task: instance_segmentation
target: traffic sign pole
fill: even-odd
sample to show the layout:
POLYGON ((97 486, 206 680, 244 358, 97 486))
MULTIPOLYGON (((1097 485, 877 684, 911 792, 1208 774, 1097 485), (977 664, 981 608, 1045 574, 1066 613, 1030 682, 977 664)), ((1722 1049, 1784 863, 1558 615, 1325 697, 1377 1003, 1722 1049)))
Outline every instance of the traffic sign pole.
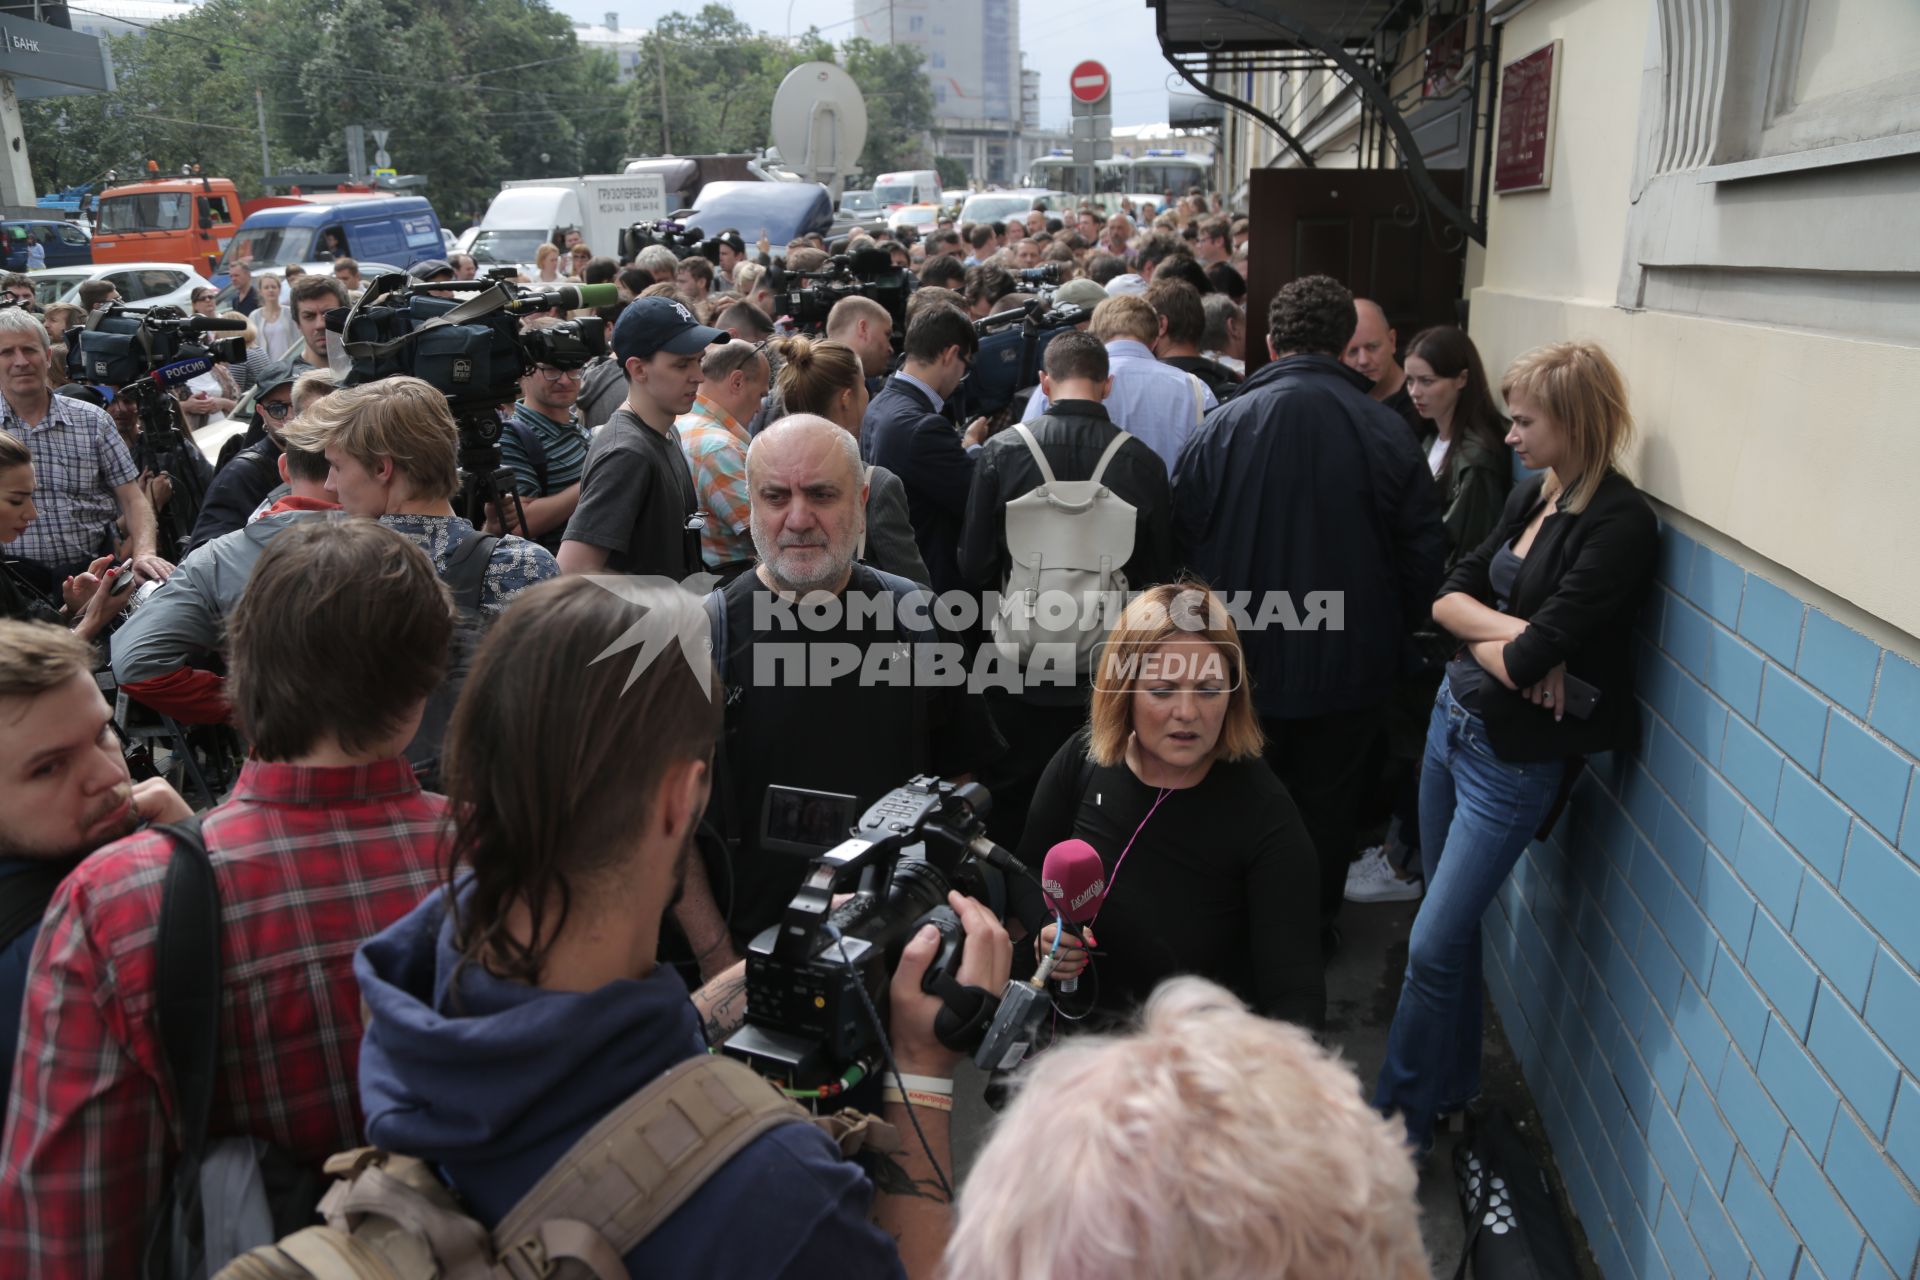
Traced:
POLYGON ((1068 77, 1072 100, 1074 161, 1084 167, 1084 185, 1089 200, 1097 194, 1096 162, 1101 157, 1103 141, 1108 144, 1106 150, 1110 155, 1111 115, 1106 105, 1111 93, 1111 78, 1104 64, 1094 60, 1084 60, 1075 66, 1068 77))

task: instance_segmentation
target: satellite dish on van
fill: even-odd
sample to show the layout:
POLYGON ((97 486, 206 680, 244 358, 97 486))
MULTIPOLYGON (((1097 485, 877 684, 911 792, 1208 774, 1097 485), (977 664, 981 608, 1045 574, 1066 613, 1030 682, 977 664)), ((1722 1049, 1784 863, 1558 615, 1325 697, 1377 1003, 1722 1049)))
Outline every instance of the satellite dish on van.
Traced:
POLYGON ((868 117, 863 95, 847 72, 832 62, 816 61, 797 65, 783 80, 772 103, 772 137, 783 162, 806 180, 823 183, 837 200, 846 178, 855 168, 867 137, 868 117))

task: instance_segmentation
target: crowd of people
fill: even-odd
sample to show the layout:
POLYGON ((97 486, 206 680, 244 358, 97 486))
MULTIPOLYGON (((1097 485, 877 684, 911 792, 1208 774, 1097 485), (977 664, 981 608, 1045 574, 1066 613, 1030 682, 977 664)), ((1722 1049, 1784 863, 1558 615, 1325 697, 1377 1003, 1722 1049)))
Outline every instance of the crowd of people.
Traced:
MULTIPOLYGON (((212 1139, 249 1138, 301 1171, 368 1144, 422 1159, 488 1231, 640 1091, 698 1071, 748 1016, 748 957, 802 887, 812 856, 769 832, 770 792, 844 796, 855 814, 916 774, 986 784, 990 835, 1036 873, 1056 845, 1082 841, 1101 863, 1097 905, 1071 917, 1021 878, 947 901, 965 930, 949 989, 1046 982, 1050 1030, 965 1181, 953 1170, 951 1010, 927 986, 940 935, 914 934, 883 992, 891 1059, 871 1064, 871 1131, 776 1123, 742 1142, 622 1252, 630 1275, 1426 1275, 1413 1191, 1437 1124, 1480 1092, 1479 919, 1534 832, 1552 825, 1584 758, 1636 740, 1628 632, 1655 558, 1654 514, 1618 466, 1632 417, 1613 363, 1592 343, 1543 345, 1491 382, 1468 335, 1444 324, 1400 341, 1386 310, 1320 275, 1287 283, 1250 336, 1243 308, 1247 228, 1191 196, 1141 224, 1091 209, 870 242, 917 276, 903 322, 869 297, 844 297, 812 335, 771 310, 778 273, 822 264, 826 247, 717 237, 719 261, 649 247, 628 264, 556 243, 539 277, 617 283, 607 358, 527 367, 498 444, 516 493, 477 527, 452 509, 464 460, 446 397, 414 377, 344 387, 327 369, 325 315, 351 301, 355 273, 239 281, 258 343, 206 401, 244 400, 249 427, 215 473, 177 564, 156 553, 153 512, 169 499, 134 463, 140 422, 56 389, 55 331, 23 307, 0 309, 0 780, 0 1038, 14 1045, 0 1170, 0 1252, 52 1275, 126 1275, 174 1227, 158 1207, 212 1139), (1319 1042, 1343 902, 1419 897, 1404 986, 1372 1094, 1319 1042), (218 891, 218 1056, 192 1108, 167 1030, 175 865, 201 847, 218 891), (1055 297, 1086 313, 1046 344, 1033 396, 994 414, 964 417, 984 317, 1034 289, 1017 272, 1058 263, 1055 297), (210 807, 130 770, 118 723, 132 710, 236 735, 246 763, 210 807), (1034 604, 1061 582, 1089 588, 1039 642, 1034 604), (1390 793, 1394 820, 1377 848, 1360 848, 1371 795, 1390 793)), ((422 283, 472 271, 471 259, 416 266, 422 283)))

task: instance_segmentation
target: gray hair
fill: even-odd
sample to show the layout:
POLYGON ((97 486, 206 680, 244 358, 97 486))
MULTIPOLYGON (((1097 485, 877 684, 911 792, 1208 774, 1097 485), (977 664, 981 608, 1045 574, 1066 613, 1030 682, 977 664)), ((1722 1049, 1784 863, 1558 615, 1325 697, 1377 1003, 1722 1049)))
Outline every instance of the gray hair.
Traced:
POLYGON ((758 344, 738 340, 718 343, 709 346, 702 359, 702 373, 704 378, 718 380, 747 367, 755 357, 768 354, 758 344))
POLYGON ((667 247, 658 244, 645 247, 635 258, 634 265, 650 273, 663 270, 675 274, 680 260, 667 247))
POLYGON ((0 332, 25 333, 36 335, 43 349, 50 348, 52 344, 50 336, 41 320, 20 306, 0 309, 0 332))
POLYGON ((769 437, 777 439, 807 431, 823 431, 832 434, 840 450, 856 485, 864 481, 864 465, 861 460, 858 440, 853 434, 826 418, 812 414, 795 414, 769 423, 749 444, 747 462, 749 475, 751 475, 753 452, 769 437))
POLYGON ((1214 292, 1202 295, 1202 300, 1206 323, 1202 346, 1204 350, 1220 351, 1225 349, 1230 340, 1229 325, 1231 320, 1244 317, 1241 306, 1225 293, 1214 292))

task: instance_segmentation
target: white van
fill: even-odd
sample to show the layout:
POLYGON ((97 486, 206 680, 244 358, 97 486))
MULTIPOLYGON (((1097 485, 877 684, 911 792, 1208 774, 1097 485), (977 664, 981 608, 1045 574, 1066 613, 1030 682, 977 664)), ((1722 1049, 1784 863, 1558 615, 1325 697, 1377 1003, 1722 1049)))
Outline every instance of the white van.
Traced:
POLYGON ((937 171, 929 169, 880 174, 873 189, 877 204, 883 209, 889 211, 911 204, 942 204, 942 193, 937 171))

